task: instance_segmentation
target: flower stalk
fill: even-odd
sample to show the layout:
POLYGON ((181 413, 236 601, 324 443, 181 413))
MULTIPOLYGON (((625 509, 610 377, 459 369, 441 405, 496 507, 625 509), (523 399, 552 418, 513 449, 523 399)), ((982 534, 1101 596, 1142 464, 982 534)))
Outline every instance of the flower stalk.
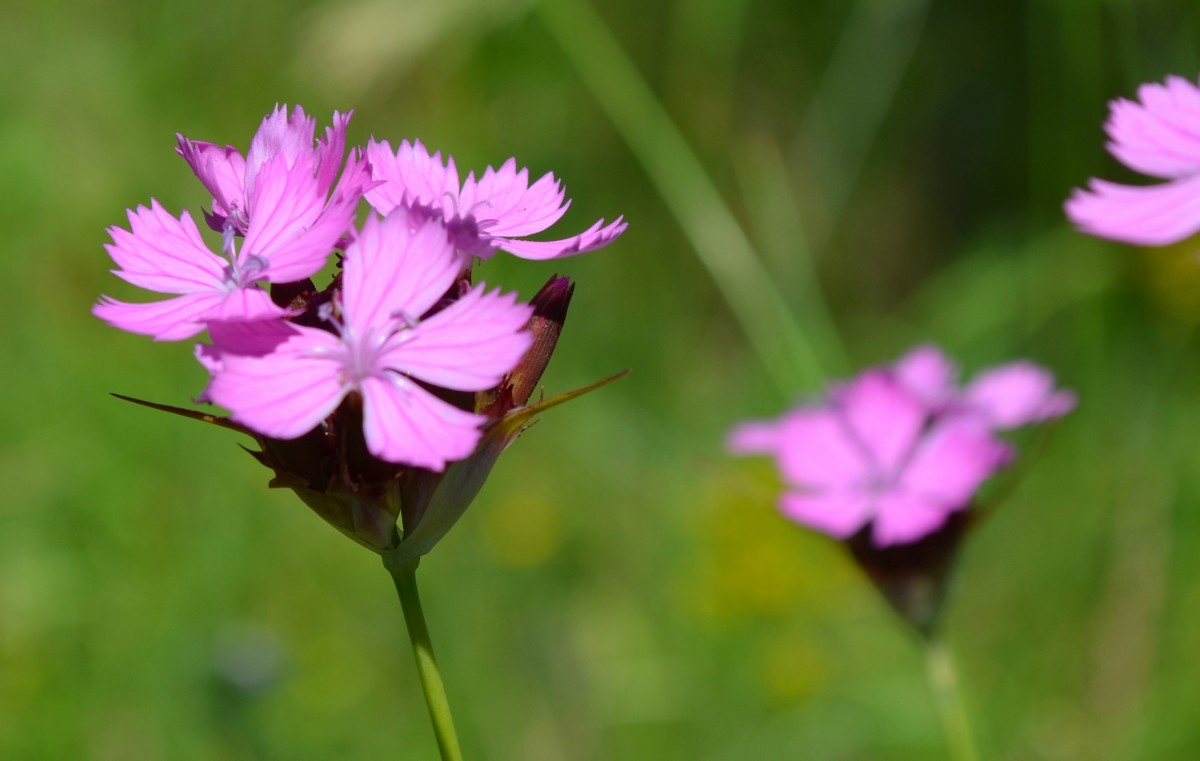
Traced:
POLYGON ((929 681, 935 696, 952 759, 956 761, 978 761, 979 757, 975 746, 968 716, 959 687, 955 667, 947 645, 940 636, 934 635, 923 639, 929 681))
POLYGON ((462 755, 454 727, 452 715, 424 616, 415 577, 416 562, 399 565, 389 563, 386 554, 384 564, 393 579, 402 608, 419 676, 442 761, 461 761, 462 755))

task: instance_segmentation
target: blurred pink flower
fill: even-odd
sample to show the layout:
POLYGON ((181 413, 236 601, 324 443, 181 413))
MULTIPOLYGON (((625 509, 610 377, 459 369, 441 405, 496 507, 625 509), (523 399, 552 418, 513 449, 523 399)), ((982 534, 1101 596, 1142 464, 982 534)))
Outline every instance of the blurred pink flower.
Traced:
POLYGON ((1056 390, 1054 377, 1050 372, 1028 361, 1015 361, 982 372, 963 388, 958 387, 959 368, 933 344, 925 344, 916 348, 897 361, 893 368, 898 380, 934 414, 952 412, 962 415, 976 415, 990 427, 1001 430, 1013 428, 1064 415, 1076 406, 1076 394, 1067 390, 1056 390))
POLYGON ((515 302, 515 294, 485 293, 482 283, 432 315, 427 314, 457 280, 461 264, 439 221, 414 221, 403 208, 381 221, 372 217, 344 253, 341 298, 323 311, 338 333, 281 321, 241 325, 239 331, 216 331, 214 344, 201 359, 214 375, 204 397, 232 411, 232 420, 273 439, 293 439, 304 435, 328 417, 351 391, 361 395, 364 436, 368 450, 379 459, 441 471, 447 462, 471 455, 487 417, 463 410, 433 395, 423 384, 459 391, 480 391, 494 387, 516 366, 533 341, 526 327, 533 309, 515 302))
POLYGON ((823 401, 794 409, 775 421, 751 421, 734 427, 726 446, 737 455, 773 454, 787 486, 779 507, 793 520, 841 539, 848 539, 869 526, 873 544, 879 547, 916 542, 940 528, 951 514, 968 507, 981 484, 1013 458, 1012 448, 995 437, 994 430, 1065 414, 1074 404, 1074 398, 1053 390, 1049 374, 1029 363, 1015 363, 986 372, 960 393, 955 385, 956 370, 935 346, 923 346, 892 367, 871 369, 849 382, 834 386, 823 401))
POLYGON ((1159 246, 1181 241, 1200 230, 1200 87, 1178 76, 1169 76, 1163 84, 1144 84, 1138 90, 1138 101, 1115 99, 1110 106, 1110 114, 1104 128, 1110 139, 1107 147, 1110 153, 1125 165, 1144 174, 1169 181, 1151 186, 1128 186, 1092 178, 1087 189, 1076 189, 1064 205, 1067 217, 1085 233, 1133 244, 1159 246))
POLYGON ((570 204, 560 182, 549 172, 530 185, 528 169, 517 170, 515 158, 510 158, 497 170, 489 166, 477 181, 472 171, 461 184, 453 158, 448 156, 444 162, 439 151, 431 156, 421 141, 403 141, 394 153, 389 143, 372 139, 365 150, 371 175, 376 184, 365 192, 366 200, 383 215, 402 205, 443 220, 456 247, 464 253, 489 259, 499 248, 526 259, 554 259, 597 249, 610 244, 628 227, 621 216, 607 225, 600 219, 584 232, 566 239, 550 241, 529 241, 520 238, 546 230, 563 216, 570 204))

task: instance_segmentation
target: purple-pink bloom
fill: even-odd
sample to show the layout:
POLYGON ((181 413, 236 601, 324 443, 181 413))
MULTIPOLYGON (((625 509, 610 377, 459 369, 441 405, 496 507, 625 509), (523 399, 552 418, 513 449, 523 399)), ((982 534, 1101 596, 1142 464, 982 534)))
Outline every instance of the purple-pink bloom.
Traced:
POLYGON ((935 414, 977 415, 986 425, 999 430, 1014 428, 1064 415, 1074 409, 1077 399, 1072 391, 1056 389, 1054 376, 1047 370, 1031 362, 1022 360, 1001 365, 979 373, 964 388, 958 385, 959 368, 933 344, 925 344, 914 349, 896 362, 893 369, 900 382, 935 414))
POLYGON ((294 175, 287 210, 293 225, 305 228, 312 227, 325 209, 331 191, 335 199, 353 197, 356 201, 368 179, 365 161, 353 149, 335 189, 334 185, 345 154, 345 132, 353 112, 333 114, 332 125, 314 145, 316 122, 297 105, 289 117, 286 105, 279 105, 262 120, 245 157, 234 147, 193 140, 177 133, 177 150, 213 197, 211 213, 204 213, 212 230, 246 235, 250 220, 257 213, 270 213, 277 210, 264 208, 260 199, 258 178, 265 165, 279 157, 289 175, 294 175))
POLYGON ((1013 363, 982 374, 963 391, 956 388, 956 370, 934 346, 921 347, 891 367, 871 369, 847 383, 834 386, 822 401, 793 409, 776 421, 752 421, 735 426, 726 445, 736 455, 768 454, 774 456, 788 488, 780 500, 781 510, 794 521, 845 540, 869 527, 873 544, 878 547, 916 542, 940 528, 953 513, 968 507, 983 482, 1012 459, 1012 447, 995 437, 995 430, 1064 414, 1075 401, 1053 391, 1050 375, 1030 363, 1013 363), (1052 386, 1047 390, 1042 383, 1049 378, 1052 386))
POLYGON ((1086 190, 1077 188, 1065 204, 1067 217, 1085 233, 1138 245, 1162 246, 1181 241, 1200 230, 1200 87, 1178 76, 1169 76, 1163 84, 1143 84, 1138 90, 1138 100, 1115 99, 1110 105, 1110 114, 1104 128, 1110 139, 1107 148, 1112 155, 1128 167, 1147 175, 1169 181, 1151 186, 1129 186, 1092 178, 1086 190))
POLYGON ((486 417, 457 408, 425 388, 423 384, 459 391, 489 390, 517 365, 533 340, 525 328, 533 309, 515 301, 515 294, 485 293, 482 283, 432 315, 426 314, 457 280, 461 264, 439 221, 418 221, 402 208, 381 221, 372 217, 344 254, 341 298, 327 314, 337 333, 280 321, 266 322, 258 333, 250 323, 233 332, 217 331, 217 343, 203 360, 214 375, 204 397, 231 410, 233 420, 274 439, 295 439, 316 427, 351 393, 361 394, 364 435, 368 450, 379 459, 441 471, 447 462, 469 456, 476 446, 486 417), (268 353, 263 350, 263 334, 275 345, 268 353))
POLYGON ((623 233, 627 226, 622 216, 605 226, 603 218, 578 235, 555 241, 529 241, 522 238, 546 230, 563 216, 570 204, 561 183, 549 172, 530 185, 528 169, 517 169, 515 158, 508 159, 498 170, 488 166, 479 180, 471 171, 461 185, 453 157, 442 160, 440 151, 431 155, 420 141, 402 141, 395 153, 388 142, 371 139, 366 149, 371 177, 377 184, 365 192, 366 200, 383 215, 400 206, 407 206, 420 213, 443 220, 457 249, 473 256, 489 259, 499 248, 526 259, 554 259, 597 249, 609 244, 623 233))
POLYGON ((246 160, 234 149, 180 139, 180 151, 215 198, 210 224, 222 232, 221 254, 212 253, 187 211, 176 219, 156 201, 129 212, 130 229, 110 228, 113 243, 105 248, 119 267, 112 272, 130 283, 157 293, 176 294, 176 298, 150 303, 130 303, 103 296, 92 313, 116 327, 162 340, 182 340, 203 332, 208 321, 258 320, 287 314, 258 286, 258 282, 285 283, 306 279, 322 268, 333 248, 352 227, 354 213, 366 178, 364 161, 352 156, 332 197, 328 196, 344 154, 344 127, 349 117, 334 116, 335 126, 313 147, 314 122, 298 106, 289 121, 283 108, 267 116, 255 137, 246 160))

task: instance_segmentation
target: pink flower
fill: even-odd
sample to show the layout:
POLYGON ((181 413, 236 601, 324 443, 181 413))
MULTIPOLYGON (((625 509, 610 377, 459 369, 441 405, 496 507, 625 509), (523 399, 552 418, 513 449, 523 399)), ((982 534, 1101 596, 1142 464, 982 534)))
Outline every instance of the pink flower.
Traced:
POLYGON ((213 214, 207 215, 210 225, 223 233, 221 255, 211 252, 187 211, 176 219, 155 201, 129 212, 130 231, 110 227, 113 243, 105 247, 118 266, 115 275, 146 290, 178 295, 170 300, 148 303, 127 303, 103 295, 92 313, 116 327, 162 340, 182 340, 204 331, 206 322, 217 320, 258 320, 287 314, 257 284, 261 281, 285 283, 303 280, 317 272, 352 225, 354 212, 366 178, 364 163, 353 155, 332 198, 327 198, 344 153, 344 129, 349 117, 334 116, 335 125, 314 149, 311 142, 315 124, 298 106, 290 121, 282 108, 265 118, 245 159, 234 149, 180 139, 179 150, 214 196, 213 214))
POLYGON ((845 540, 869 527, 875 547, 914 543, 940 528, 952 514, 968 507, 981 484, 1014 456, 1011 447, 993 436, 995 429, 1060 415, 1069 410, 1064 397, 1046 393, 1041 384, 1050 375, 1028 363, 1014 363, 983 374, 962 393, 954 385, 955 370, 935 347, 920 347, 891 368, 869 370, 847 384, 835 386, 822 402, 793 409, 778 420, 742 423, 731 432, 727 444, 732 454, 773 454, 788 487, 779 506, 794 521, 845 540))
POLYGON ((186 161, 213 197, 212 212, 205 214, 209 227, 218 232, 233 231, 240 236, 247 233, 250 220, 257 212, 267 214, 278 210, 263 207, 258 179, 265 165, 275 160, 286 167, 282 174, 292 175, 287 212, 293 225, 305 228, 312 227, 325 209, 327 198, 332 190, 334 197, 359 197, 362 185, 368 180, 366 166, 355 149, 347 162, 336 190, 334 184, 345 153, 345 132, 352 113, 333 112, 333 123, 314 147, 316 121, 296 105, 289 119, 286 104, 264 117, 245 157, 233 147, 191 140, 177 133, 177 151, 186 161))
POLYGON ((1110 139, 1107 147, 1114 157, 1132 169, 1169 182, 1152 186, 1130 186, 1092 179, 1087 190, 1077 189, 1065 204, 1066 215, 1085 233, 1134 244, 1160 246, 1181 241, 1200 230, 1200 88, 1181 77, 1169 76, 1163 84, 1143 84, 1138 91, 1138 101, 1113 100, 1105 129, 1110 139))
POLYGON ((279 321, 265 323, 258 335, 250 324, 234 335, 226 334, 203 361, 215 374, 204 396, 232 411, 231 419, 273 439, 295 439, 316 428, 351 392, 361 396, 364 438, 369 451, 379 459, 441 471, 447 462, 471 455, 481 435, 480 426, 487 418, 455 407, 425 388, 425 384, 458 391, 478 391, 492 388, 518 363, 533 340, 524 328, 533 310, 515 302, 514 294, 485 293, 481 284, 434 314, 426 314, 457 280, 461 264, 438 221, 417 222, 403 209, 381 221, 371 217, 344 255, 341 299, 325 312, 338 333, 279 321), (273 349, 264 352, 262 334, 272 337, 273 349))
POLYGON ((1074 409, 1077 400, 1074 392, 1054 389, 1054 376, 1048 371, 1028 361, 1017 361, 986 370, 978 375, 962 389, 957 386, 959 371, 956 365, 933 344, 926 344, 909 352, 894 365, 894 371, 901 384, 928 407, 931 413, 940 414, 951 412, 962 415, 977 415, 989 426, 999 430, 1010 429, 1064 415, 1074 409))
POLYGON ((268 294, 256 284, 260 281, 283 283, 305 279, 322 267, 333 247, 351 226, 357 198, 339 199, 310 229, 301 228, 290 214, 289 199, 295 175, 288 176, 281 161, 271 161, 259 175, 260 211, 251 223, 239 249, 233 235, 224 236, 224 257, 213 253, 203 241, 190 215, 186 211, 177 219, 155 201, 129 212, 130 231, 115 227, 109 229, 113 242, 105 248, 119 267, 113 273, 132 284, 158 293, 179 294, 176 298, 150 303, 127 303, 103 295, 92 313, 117 328, 163 340, 183 340, 204 331, 206 322, 216 320, 255 320, 287 314, 285 310, 272 303, 268 294))
POLYGON ((443 220, 457 249, 471 255, 489 259, 499 248, 526 259, 553 259, 598 249, 610 243, 622 234, 627 226, 620 216, 606 227, 602 218, 581 234, 555 241, 529 241, 522 238, 545 230, 561 218, 569 206, 560 182, 549 172, 530 185, 528 169, 517 170, 515 159, 510 157, 497 171, 489 166, 477 181, 472 171, 461 184, 452 156, 443 161, 439 151, 431 156, 420 142, 403 141, 394 154, 388 142, 371 139, 366 150, 372 179, 379 183, 365 193, 369 203, 383 215, 402 205, 443 220))

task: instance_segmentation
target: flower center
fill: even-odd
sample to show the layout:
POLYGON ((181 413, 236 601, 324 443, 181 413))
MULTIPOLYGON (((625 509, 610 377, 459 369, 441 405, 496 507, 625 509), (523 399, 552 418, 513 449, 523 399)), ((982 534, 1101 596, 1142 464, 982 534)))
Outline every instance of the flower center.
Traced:
POLYGON ((380 358, 383 353, 415 337, 419 321, 403 310, 390 314, 391 321, 379 329, 369 327, 361 332, 341 318, 342 310, 339 296, 335 300, 322 304, 318 309, 318 317, 332 325, 341 339, 344 349, 339 361, 341 366, 340 381, 344 386, 357 387, 368 377, 385 378, 401 388, 407 381, 407 376, 397 369, 384 365, 380 358), (397 338, 398 334, 407 334, 397 338))
MULTIPOLYGON (((443 195, 449 199, 455 217, 465 219, 469 218, 473 219, 475 210, 482 207, 491 208, 493 203, 488 199, 484 199, 476 202, 469 208, 464 211, 459 206, 459 198, 457 194, 447 190, 443 195)), ((477 220, 476 225, 481 229, 495 225, 498 220, 477 220)))
POLYGON ((236 208, 226 221, 222 231, 222 250, 229 262, 224 269, 224 281, 228 290, 248 287, 261 278, 261 274, 269 268, 269 261, 260 255, 252 254, 242 259, 236 250, 237 218, 242 213, 236 208))

